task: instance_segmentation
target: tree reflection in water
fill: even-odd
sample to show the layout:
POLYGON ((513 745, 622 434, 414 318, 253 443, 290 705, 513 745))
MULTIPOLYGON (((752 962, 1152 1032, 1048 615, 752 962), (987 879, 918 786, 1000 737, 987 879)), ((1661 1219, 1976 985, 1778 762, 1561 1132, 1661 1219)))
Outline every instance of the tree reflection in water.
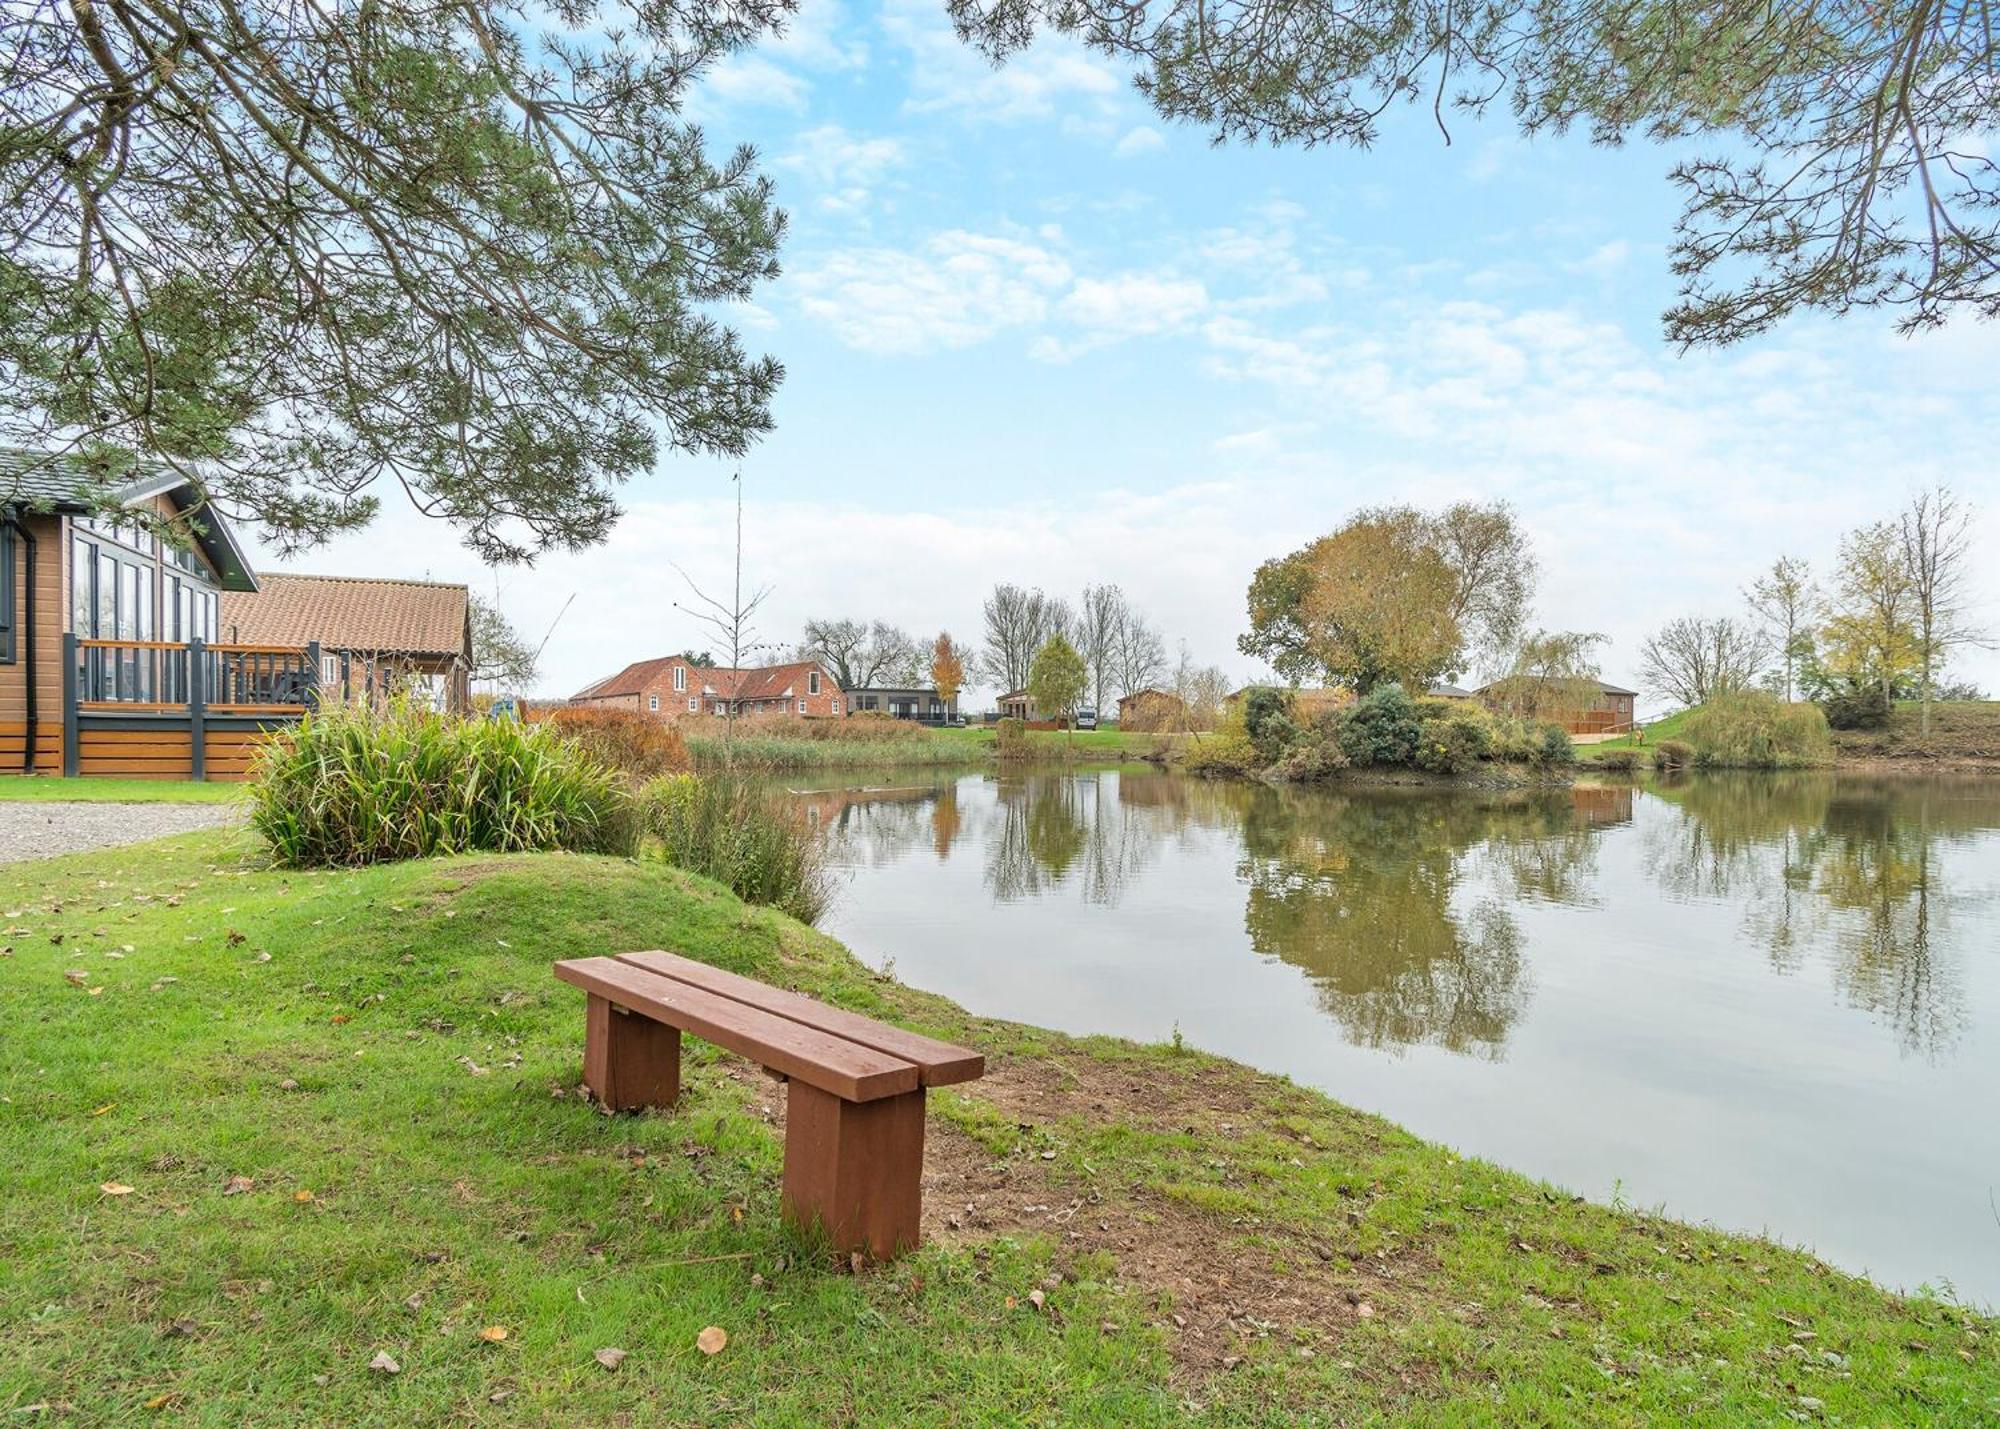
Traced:
POLYGON ((1244 812, 1241 876, 1249 886, 1246 925, 1254 949, 1306 970, 1316 985, 1322 1006, 1357 1044, 1393 1049, 1422 1043, 1495 1060, 1503 1056, 1508 1032, 1527 1007, 1532 988, 1513 902, 1527 899, 1569 904, 1589 901, 1596 840, 1606 825, 1630 820, 1630 788, 1581 788, 1520 793, 1383 789, 1338 793, 1259 789, 1244 812))
POLYGON ((1947 1050, 1965 1026, 1964 993, 1950 923, 1955 900, 1939 874, 1944 850, 1968 844, 2000 824, 2000 793, 1981 781, 1874 780, 1811 773, 1777 776, 1707 776, 1660 789, 1682 815, 1656 832, 1651 866, 1669 893, 1679 897, 1738 901, 1744 905, 1746 928, 1783 972, 1798 971, 1816 949, 1830 959, 1833 983, 1847 1001, 1890 1027, 1903 1051, 1935 1058, 1947 1050))

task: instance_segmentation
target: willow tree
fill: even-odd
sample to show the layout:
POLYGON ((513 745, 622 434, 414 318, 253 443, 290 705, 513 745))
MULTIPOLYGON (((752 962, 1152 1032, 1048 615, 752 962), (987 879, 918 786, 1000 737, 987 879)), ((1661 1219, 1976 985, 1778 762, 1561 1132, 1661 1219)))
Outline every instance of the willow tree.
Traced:
POLYGON ((1091 0, 949 0, 959 31, 996 59, 1018 52, 1043 28, 1074 34, 1098 51, 1139 64, 1139 88, 1163 117, 1199 125, 1220 140, 1370 146, 1385 112, 1397 104, 1423 106, 1447 136, 1457 117, 1504 108, 1526 135, 1583 128, 1597 144, 1617 145, 1635 137, 1703 146, 1670 171, 1684 199, 1670 258, 1683 289, 1665 318, 1668 337, 1683 345, 1728 343, 1766 329, 1798 309, 1896 308, 1906 329, 1940 323, 1953 314, 2000 315, 2000 166, 1985 139, 2000 126, 2000 21, 1990 0, 1772 3, 1759 0, 1369 0, 1330 6, 1279 0, 1164 0, 1150 5, 1091 0))
POLYGON ((512 0, 370 0, 337 6, 232 0, 23 0, 0 15, 0 437, 79 455, 108 487, 139 455, 202 473, 215 500, 294 546, 367 522, 383 488, 401 488, 489 560, 595 543, 616 517, 616 484, 652 468, 660 451, 737 455, 766 429, 779 366, 750 354, 712 312, 772 276, 783 223, 748 148, 711 160, 703 134, 681 116, 691 87, 714 61, 773 30, 788 0, 568 0, 549 8, 512 0))

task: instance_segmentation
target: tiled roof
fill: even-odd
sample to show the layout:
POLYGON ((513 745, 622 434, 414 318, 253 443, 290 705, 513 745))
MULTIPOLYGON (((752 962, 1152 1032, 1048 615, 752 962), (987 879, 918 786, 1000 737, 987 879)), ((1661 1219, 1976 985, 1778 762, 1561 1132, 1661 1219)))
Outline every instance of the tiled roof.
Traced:
MULTIPOLYGON (((690 694, 737 700, 766 700, 804 696, 810 673, 824 668, 810 661, 747 669, 690 666, 690 694)), ((639 694, 662 680, 674 665, 687 663, 682 655, 636 661, 615 674, 588 685, 577 693, 576 699, 609 698, 639 694)))
POLYGON ((325 649, 469 657, 467 627, 470 600, 466 585, 423 581, 272 573, 262 576, 260 593, 223 595, 220 620, 224 636, 242 643, 300 645, 317 640, 325 649))

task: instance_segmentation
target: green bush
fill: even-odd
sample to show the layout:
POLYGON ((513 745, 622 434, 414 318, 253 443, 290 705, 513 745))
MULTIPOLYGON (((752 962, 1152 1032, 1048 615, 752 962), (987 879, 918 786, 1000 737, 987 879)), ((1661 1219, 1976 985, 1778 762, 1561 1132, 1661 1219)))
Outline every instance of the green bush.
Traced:
POLYGON ((1684 740, 1668 739, 1655 746, 1653 753, 1653 762, 1655 769, 1665 772, 1677 772, 1691 767, 1695 760, 1696 752, 1693 746, 1684 740))
POLYGON ((776 908, 806 923, 823 915, 833 893, 818 837, 799 810, 727 777, 680 774, 653 781, 641 793, 639 807, 643 853, 723 883, 744 900, 776 908))
POLYGON ((1641 763, 1640 751, 1629 748, 1617 748, 1603 751, 1597 755, 1594 761, 1599 768, 1608 771, 1629 772, 1637 769, 1641 763))
POLYGON ((568 850, 627 853, 633 845, 629 803, 619 774, 546 728, 512 721, 467 721, 401 700, 382 712, 359 706, 329 706, 268 741, 253 773, 251 822, 283 864, 348 866, 472 851, 568 850))
POLYGON ((1277 763, 1299 734, 1293 719, 1293 701, 1289 690, 1259 685, 1249 690, 1242 700, 1244 731, 1262 761, 1267 764, 1277 763))
POLYGON ((1437 716, 1422 722, 1415 762, 1422 769, 1437 773, 1457 773, 1486 758, 1491 747, 1489 723, 1478 712, 1452 705, 1448 702, 1436 702, 1446 706, 1437 716))
POLYGON ((1357 766, 1379 765, 1408 766, 1415 762, 1422 729, 1415 706, 1400 684, 1392 683, 1376 688, 1345 711, 1339 726, 1339 743, 1348 762, 1357 766))
POLYGON ((1827 719, 1818 706, 1808 703, 1790 704, 1766 690, 1742 690, 1716 696, 1687 713, 1680 731, 1695 750, 1695 762, 1703 767, 1746 768, 1793 768, 1824 762, 1832 755, 1827 719))
POLYGON ((1878 730, 1886 727, 1890 720, 1892 707, 1889 698, 1878 683, 1863 687, 1842 689, 1823 697, 1820 704, 1827 726, 1836 730, 1878 730))
POLYGON ((1533 762, 1545 766, 1557 767, 1573 765, 1576 761, 1575 747, 1567 732, 1561 725, 1551 722, 1546 722, 1541 725, 1533 762))

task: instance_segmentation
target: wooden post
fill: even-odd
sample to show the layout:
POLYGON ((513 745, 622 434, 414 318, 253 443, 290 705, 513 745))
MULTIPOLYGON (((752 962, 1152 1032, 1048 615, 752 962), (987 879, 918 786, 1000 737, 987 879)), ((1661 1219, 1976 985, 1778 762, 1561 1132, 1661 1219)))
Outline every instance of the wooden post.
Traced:
POLYGON ((794 1078, 789 1083, 782 1205, 783 1215, 797 1226, 825 1234, 839 1251, 864 1251, 881 1261, 919 1245, 924 1127, 923 1089, 866 1102, 849 1102, 794 1078))
POLYGON ((310 710, 317 710, 320 702, 321 646, 316 639, 307 644, 308 681, 305 697, 306 707, 310 710))
POLYGON ((679 1096, 680 1030, 632 1013, 593 993, 587 1001, 584 1081, 598 1101, 613 1112, 672 1106, 679 1096))
POLYGON ((64 695, 62 769, 63 777, 77 777, 79 757, 78 722, 78 706, 82 693, 78 679, 78 654, 77 635, 72 631, 65 631, 63 638, 63 691, 64 695))
POLYGON ((205 722, 206 691, 205 686, 205 642, 199 637, 192 637, 188 646, 188 692, 191 774, 192 781, 206 782, 205 722))

